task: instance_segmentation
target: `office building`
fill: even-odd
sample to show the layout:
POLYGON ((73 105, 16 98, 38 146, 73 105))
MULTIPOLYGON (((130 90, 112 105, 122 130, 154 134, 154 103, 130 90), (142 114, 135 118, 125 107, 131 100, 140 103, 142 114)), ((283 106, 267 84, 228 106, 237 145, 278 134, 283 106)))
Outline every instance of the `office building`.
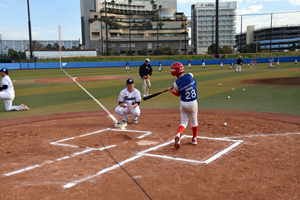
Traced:
MULTIPOLYGON (((215 3, 211 2, 199 2, 191 6, 191 13, 192 17, 191 22, 192 29, 191 36, 191 41, 194 54, 207 54, 207 50, 210 45, 215 42, 215 20, 216 10, 215 3)), ((221 47, 226 45, 232 48, 235 46, 236 22, 236 17, 237 1, 233 1, 229 2, 219 2, 219 46, 221 47)))

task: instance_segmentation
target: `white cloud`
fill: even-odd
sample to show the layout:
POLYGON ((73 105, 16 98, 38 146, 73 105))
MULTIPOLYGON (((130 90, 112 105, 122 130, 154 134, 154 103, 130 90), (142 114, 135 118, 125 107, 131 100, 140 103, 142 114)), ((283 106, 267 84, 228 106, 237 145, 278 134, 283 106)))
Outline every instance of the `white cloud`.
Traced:
POLYGON ((255 5, 247 7, 250 9, 246 9, 244 8, 238 9, 238 14, 250 14, 259 12, 263 7, 263 5, 262 4, 256 5, 255 5))
POLYGON ((298 0, 288 0, 288 2, 292 5, 296 6, 300 6, 300 1, 298 0))
MULTIPOLYGON (((251 16, 243 17, 243 25, 242 29, 245 33, 247 26, 251 25, 255 25, 255 30, 262 28, 269 28, 271 24, 271 16, 269 15, 260 15, 256 16, 251 16)), ((273 27, 284 26, 298 26, 299 23, 300 13, 291 13, 289 14, 275 14, 273 15, 272 24, 273 27)), ((236 28, 237 34, 240 34, 240 17, 237 21, 237 25, 236 28)))
POLYGON ((0 8, 8 8, 10 6, 4 5, 0 5, 0 8))

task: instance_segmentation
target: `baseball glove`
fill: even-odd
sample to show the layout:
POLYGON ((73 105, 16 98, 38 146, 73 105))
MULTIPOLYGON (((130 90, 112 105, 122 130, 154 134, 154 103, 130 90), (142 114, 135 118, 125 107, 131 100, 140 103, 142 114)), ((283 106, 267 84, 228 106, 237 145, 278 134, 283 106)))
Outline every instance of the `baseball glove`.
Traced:
POLYGON ((147 75, 147 79, 151 78, 150 77, 150 75, 147 75))

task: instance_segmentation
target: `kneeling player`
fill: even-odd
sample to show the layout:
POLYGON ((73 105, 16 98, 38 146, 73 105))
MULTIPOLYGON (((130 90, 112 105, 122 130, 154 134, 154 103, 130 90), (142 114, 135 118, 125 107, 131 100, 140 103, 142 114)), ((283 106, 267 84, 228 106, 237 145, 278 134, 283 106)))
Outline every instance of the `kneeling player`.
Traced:
POLYGON ((131 78, 126 81, 126 88, 121 91, 119 96, 118 99, 119 103, 119 106, 116 107, 115 112, 123 119, 122 123, 127 124, 127 122, 129 119, 127 115, 125 114, 132 114, 133 125, 138 123, 137 118, 140 114, 140 110, 139 105, 141 101, 141 96, 139 90, 135 89, 134 86, 134 82, 131 78))
POLYGON ((197 90, 197 82, 193 78, 193 74, 191 73, 184 75, 184 68, 182 64, 178 62, 176 62, 171 65, 171 69, 170 71, 172 75, 178 78, 171 88, 168 90, 176 96, 181 96, 181 102, 180 106, 181 116, 181 124, 178 129, 175 139, 174 147, 179 150, 180 146, 180 142, 181 134, 187 126, 190 117, 193 133, 192 144, 195 145, 197 144, 197 138, 198 124, 197 120, 198 108, 197 97, 198 99, 197 90))

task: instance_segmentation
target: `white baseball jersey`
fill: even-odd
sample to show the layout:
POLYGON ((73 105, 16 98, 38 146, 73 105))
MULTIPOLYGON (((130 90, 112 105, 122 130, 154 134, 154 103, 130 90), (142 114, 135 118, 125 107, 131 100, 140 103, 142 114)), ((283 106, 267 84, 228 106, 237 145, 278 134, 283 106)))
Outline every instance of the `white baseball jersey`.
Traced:
POLYGON ((3 85, 6 85, 9 87, 6 89, 1 91, 3 92, 7 92, 11 94, 15 94, 14 89, 14 87, 11 80, 9 76, 8 75, 4 77, 3 77, 1 82, 3 87, 3 85))
POLYGON ((118 99, 119 102, 123 102, 125 105, 126 103, 128 108, 130 105, 134 105, 137 102, 141 102, 141 96, 139 90, 138 90, 134 88, 135 89, 131 92, 132 93, 128 92, 127 88, 126 88, 121 91, 119 96, 118 99))

